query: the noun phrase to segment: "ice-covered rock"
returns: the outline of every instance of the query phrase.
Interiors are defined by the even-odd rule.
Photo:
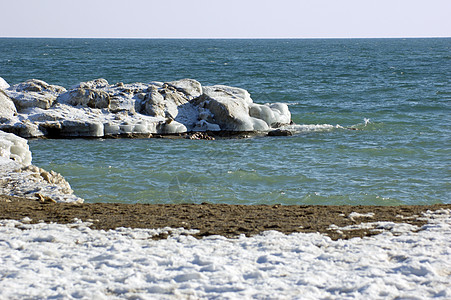
[[[43,135],[35,124],[33,124],[25,118],[25,119],[19,117],[14,103],[4,91],[0,89],[0,130],[13,133],[20,136],[25,137],[34,137],[38,136]]]
[[[59,174],[53,171],[49,172],[38,167],[31,165],[32,157],[26,140],[13,134],[0,131],[0,174],[2,175],[0,179],[0,195],[5,195],[22,197],[44,201],[69,202],[83,202],[83,199],[75,196],[68,182]]]
[[[200,120],[200,121],[196,123],[192,130],[193,131],[197,132],[210,131],[220,131],[221,129],[219,125],[210,123],[204,120]]]
[[[126,111],[135,112],[135,103],[137,98],[144,97],[143,90],[147,90],[147,86],[139,83],[126,85],[122,83],[118,83],[115,85],[109,85],[105,79],[98,79],[81,83],[65,93],[60,95],[57,100],[58,103],[74,106],[94,108],[107,109],[113,113],[121,111]]]
[[[246,90],[239,88],[219,85],[209,86],[203,88],[204,93],[199,100],[199,104],[210,111],[216,123],[220,125],[222,130],[237,131],[266,131],[271,128],[275,128],[291,123],[291,114],[287,105],[283,103],[263,104],[254,103],[249,94]]]
[[[0,157],[10,159],[18,163],[26,166],[31,164],[32,157],[29,148],[27,140],[10,133],[6,133],[0,130]]]
[[[252,103],[249,107],[249,116],[260,119],[266,122],[267,125],[272,128],[276,128],[285,125],[290,124],[291,120],[291,114],[286,104],[280,103],[266,104],[262,105],[260,104]]]
[[[286,104],[254,104],[249,93],[244,89],[220,85],[203,87],[197,80],[185,79],[163,83],[159,82],[125,84],[120,82],[111,86],[104,78],[80,83],[67,91],[61,87],[50,85],[42,81],[33,79],[9,88],[6,93],[14,102],[17,112],[15,111],[7,97],[0,102],[1,116],[0,129],[26,137],[48,136],[53,137],[97,137],[121,135],[174,134],[195,131],[267,131],[290,123],[291,116]]]
[[[10,86],[1,76],[0,78],[0,90],[4,90],[10,87]]]
[[[163,88],[158,88],[154,86],[150,86],[148,92],[145,96],[141,103],[142,105],[141,113],[152,116],[159,117],[175,119],[178,115],[178,111],[177,107],[183,104],[188,103],[188,99],[181,93],[173,89]]]
[[[7,95],[4,91],[0,89],[0,122],[8,120],[14,117],[14,116],[17,112],[16,108],[13,102]]]
[[[194,99],[202,95],[203,91],[201,84],[197,81],[192,79],[182,79],[180,80],[174,81],[166,83],[168,85],[167,86],[175,88],[177,91],[181,92],[190,100]]]
[[[265,131],[269,129],[268,124],[262,120],[249,116],[249,105],[253,104],[252,100],[248,92],[243,89],[218,85],[216,86],[208,86],[203,88],[204,94],[199,98],[198,103],[201,107],[209,110],[212,114],[212,118],[207,118],[207,122],[218,124],[222,130],[229,131]]]
[[[18,111],[28,108],[33,107],[38,107],[42,108],[47,109],[51,107],[58,96],[62,93],[66,92],[66,89],[63,87],[55,85],[51,85],[41,80],[31,79],[25,82],[20,83],[10,87],[5,91],[7,94],[13,101]]]

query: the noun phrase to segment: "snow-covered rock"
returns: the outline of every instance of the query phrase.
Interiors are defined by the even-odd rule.
[[[12,100],[8,97],[4,91],[0,89],[0,122],[2,122],[2,120],[7,120],[13,118],[14,116],[17,112],[16,108]]]
[[[18,111],[28,108],[33,107],[38,107],[46,109],[50,108],[53,104],[59,94],[66,92],[66,89],[63,87],[55,85],[51,85],[41,80],[31,79],[27,81],[10,87],[5,91],[7,94],[13,101]]]
[[[4,90],[10,87],[10,86],[1,76],[0,78],[0,90]]]
[[[115,113],[121,111],[126,111],[135,112],[135,105],[136,99],[143,96],[143,90],[147,90],[147,86],[139,83],[135,84],[128,84],[118,83],[115,85],[109,85],[105,79],[98,79],[81,83],[65,93],[62,94],[58,97],[57,102],[63,104],[74,106],[104,109],[108,109],[110,112]]]
[[[282,103],[266,104],[262,105],[260,104],[252,103],[249,107],[249,116],[259,119],[264,120],[268,126],[272,128],[276,128],[281,126],[290,124],[291,120],[291,114],[289,110],[287,105]]]
[[[201,84],[197,81],[192,79],[183,79],[179,80],[166,83],[167,86],[175,88],[177,91],[181,92],[190,100],[194,99],[202,95],[203,91]]]
[[[142,101],[142,108],[140,112],[151,116],[167,118],[174,119],[178,116],[178,106],[187,104],[189,100],[183,93],[179,92],[173,88],[166,86],[159,88],[151,85],[148,92]]]
[[[203,88],[204,93],[198,100],[199,105],[204,108],[209,110],[212,114],[211,118],[207,118],[206,121],[218,124],[222,130],[231,131],[268,131],[273,125],[280,124],[289,124],[291,116],[285,104],[279,104],[275,106],[255,104],[250,97],[249,93],[243,89],[219,85],[215,86],[208,86]]]
[[[13,160],[14,161],[25,166],[27,166],[31,164],[32,157],[29,148],[27,140],[10,133],[6,133],[0,130],[0,157]]]
[[[286,104],[254,104],[249,93],[244,89],[220,85],[203,87],[197,80],[185,79],[164,83],[160,82],[124,84],[125,83],[109,84],[104,78],[80,83],[67,91],[62,87],[50,85],[42,81],[33,79],[8,88],[6,94],[14,101],[15,109],[7,97],[0,98],[0,107],[1,115],[0,130],[14,133],[23,137],[37,137],[41,136],[58,137],[98,137],[137,134],[175,134],[196,131],[267,131],[290,123],[291,115]]]
[[[38,167],[31,165],[32,157],[28,144],[26,140],[13,134],[0,131],[0,174],[2,175],[0,179],[0,195],[5,195],[22,197],[44,201],[69,202],[83,202],[83,199],[75,196],[68,182],[59,174],[53,171],[49,172]]]

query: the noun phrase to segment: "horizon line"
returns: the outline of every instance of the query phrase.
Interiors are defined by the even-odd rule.
[[[291,40],[298,39],[407,39],[430,38],[451,38],[451,36],[441,36],[386,36],[368,37],[364,36],[348,37],[100,37],[90,37],[68,36],[0,36],[0,39],[7,38],[15,38],[20,39],[20,38],[53,39],[144,39],[165,39],[169,40],[182,39],[188,40],[201,39],[206,39],[218,40],[225,39],[234,39],[238,40],[243,39],[282,39],[293,39]]]

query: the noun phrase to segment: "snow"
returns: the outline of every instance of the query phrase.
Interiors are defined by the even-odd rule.
[[[398,226],[395,234],[388,226],[382,234],[366,238],[333,241],[324,235],[298,233],[287,235],[271,231],[249,238],[241,236],[235,240],[213,235],[199,240],[187,235],[191,232],[181,229],[133,229],[121,228],[109,231],[90,230],[89,223],[78,221],[68,225],[48,224],[30,224],[29,218],[18,221],[6,220],[0,221],[0,299],[43,298],[72,299],[119,299],[123,298],[142,299],[282,299],[292,298],[315,299],[379,299],[383,298],[422,299],[432,298],[449,299],[451,295],[451,210],[442,210],[422,216],[430,221],[418,231],[408,226]],[[156,241],[151,239],[154,234],[173,231],[168,239]]]

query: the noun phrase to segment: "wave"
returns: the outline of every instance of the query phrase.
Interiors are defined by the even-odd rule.
[[[335,128],[344,128],[339,125],[321,124],[294,124],[292,125],[288,125],[283,127],[284,130],[288,130],[292,132],[307,132],[324,131],[331,130]]]

